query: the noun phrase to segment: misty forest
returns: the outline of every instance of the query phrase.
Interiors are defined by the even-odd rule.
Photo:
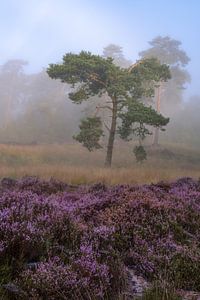
[[[5,33],[5,40],[0,53],[0,299],[5,300],[154,300],[200,300],[200,102],[199,79],[196,75],[199,61],[195,54],[199,45],[192,40],[189,30],[198,31],[192,18],[198,4],[192,8],[184,3],[183,10],[191,9],[191,22],[189,26],[183,16],[179,15],[182,28],[188,27],[188,36],[181,31],[174,14],[171,19],[173,27],[169,26],[168,15],[158,19],[158,24],[145,20],[143,28],[137,28],[138,35],[143,32],[142,41],[123,35],[121,30],[133,22],[128,17],[132,11],[136,17],[144,18],[143,3],[137,3],[136,8],[127,0],[122,4],[117,3],[114,10],[103,1],[101,6],[108,9],[107,14],[103,15],[99,5],[102,27],[94,29],[95,16],[87,21],[86,7],[82,12],[78,5],[67,3],[72,10],[72,16],[65,11],[67,4],[60,0],[55,4],[50,0],[41,1],[43,5],[30,2],[32,9],[39,12],[35,20],[26,3],[22,0],[18,6],[10,0],[2,6],[5,12],[9,9],[9,17],[5,15],[2,22]],[[20,22],[27,13],[24,23],[39,22],[37,34],[32,27],[27,38],[20,44],[23,34]],[[112,34],[107,22],[125,13],[120,21],[119,35]],[[11,52],[7,38],[12,26],[14,38]],[[65,31],[66,37],[55,31],[62,25],[72,26]],[[155,6],[158,1],[154,0],[152,9],[144,12],[151,17],[157,12]],[[91,6],[85,1],[86,6],[97,17],[95,3]],[[40,54],[33,54],[36,47],[43,47]],[[89,43],[87,33],[95,34]],[[5,21],[12,17],[19,22]],[[100,38],[108,32],[109,39]],[[30,43],[36,33],[36,43]],[[168,4],[166,11],[172,9],[172,4]],[[52,48],[48,44],[52,38]],[[64,38],[67,42],[61,47]],[[10,11],[15,8],[16,15]]]

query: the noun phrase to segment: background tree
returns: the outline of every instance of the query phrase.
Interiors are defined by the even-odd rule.
[[[32,75],[32,80],[30,88],[31,97],[25,111],[23,118],[23,122],[27,125],[20,126],[22,131],[28,135],[33,139],[31,140],[37,140],[38,143],[43,142],[63,142],[70,141],[73,130],[74,127],[78,129],[78,123],[75,118],[80,118],[80,109],[76,106],[69,102],[66,102],[66,98],[69,91],[69,86],[57,81],[52,81],[47,74],[45,69],[40,72]]]
[[[1,112],[4,112],[1,116],[1,126],[6,130],[12,120],[17,114],[20,108],[27,100],[26,94],[29,84],[29,77],[24,72],[24,68],[27,64],[27,62],[23,60],[14,60],[10,60],[3,65],[0,66],[0,100]]]
[[[171,38],[168,36],[163,37],[159,36],[150,41],[149,43],[151,47],[148,49],[139,53],[141,58],[149,58],[154,57],[158,59],[161,64],[167,64],[170,68],[171,78],[168,82],[158,85],[156,93],[156,108],[158,112],[163,111],[161,112],[168,115],[173,116],[174,112],[179,108],[180,110],[180,105],[182,102],[183,91],[186,84],[190,82],[190,77],[189,73],[185,69],[186,65],[188,64],[190,60],[186,53],[181,48],[181,42]],[[155,130],[153,145],[158,145],[159,128]]]
[[[107,166],[111,166],[114,143],[117,126],[117,118],[119,117],[119,113],[126,109],[128,102],[140,99],[144,95],[151,97],[154,95],[154,87],[156,82],[164,81],[170,78],[169,68],[165,65],[161,65],[156,59],[146,59],[142,61],[133,68],[127,69],[116,66],[111,58],[106,58],[83,51],[79,54],[75,54],[69,53],[63,56],[63,64],[50,64],[47,70],[48,75],[52,78],[57,79],[72,85],[75,89],[69,94],[69,98],[76,103],[82,103],[82,101],[87,100],[93,96],[97,95],[100,96],[107,94],[109,98],[109,103],[112,106],[105,106],[104,109],[108,109],[111,113],[111,123],[109,127],[109,132],[105,165]],[[96,144],[96,139],[95,141],[94,149]],[[90,148],[92,147],[90,143]]]
[[[126,59],[123,52],[123,48],[121,46],[114,44],[109,44],[108,46],[104,47],[103,52],[103,57],[107,58],[109,57],[113,58],[113,63],[122,68],[128,68],[132,63],[132,61]]]
[[[199,149],[200,147],[200,124],[199,120],[200,104],[200,95],[196,95],[192,96],[188,99],[184,103],[180,110],[177,111],[176,116],[169,125],[169,127],[167,131],[165,136],[165,140],[175,144],[178,143],[178,144],[191,149]]]
[[[13,60],[6,63],[0,67],[0,143],[20,143],[24,144],[35,143],[67,142],[72,141],[72,136],[74,128],[78,128],[78,119],[80,119],[82,108],[66,100],[67,95],[70,90],[67,85],[57,81],[52,81],[47,74],[45,69],[38,73],[31,74],[27,74],[24,69],[27,63],[20,60]]]

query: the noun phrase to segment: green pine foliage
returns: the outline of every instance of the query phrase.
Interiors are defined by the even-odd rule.
[[[103,137],[103,133],[101,119],[98,117],[89,117],[86,119],[82,120],[80,126],[79,125],[80,130],[79,134],[75,136],[74,135],[74,139],[83,144],[83,146],[87,148],[89,151],[93,151],[93,150],[102,148],[102,146],[98,143],[102,135]]]
[[[145,106],[142,102],[136,101],[132,101],[132,99],[130,99],[127,106],[127,110],[124,112],[120,113],[120,117],[122,121],[122,122],[118,129],[121,138],[125,140],[130,139],[131,135],[131,134],[135,135],[141,139],[142,141],[146,136],[151,134],[151,131],[145,126],[151,126],[159,128],[163,130],[163,126],[167,125],[169,121],[169,118],[166,118],[160,114],[156,112],[153,108],[149,106]]]
[[[133,151],[135,155],[137,162],[142,162],[147,159],[147,155],[145,150],[143,146],[141,145],[137,146],[136,146]]]

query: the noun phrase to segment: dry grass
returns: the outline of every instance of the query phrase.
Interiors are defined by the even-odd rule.
[[[116,144],[113,163],[113,166],[110,170],[103,167],[105,153],[101,150],[94,153],[90,153],[77,144],[66,144],[64,145],[48,145],[26,146],[0,145],[0,177],[10,177],[17,178],[28,175],[38,176],[42,178],[47,178],[54,177],[58,179],[69,183],[78,184],[101,182],[108,184],[125,184],[144,183],[157,182],[161,180],[172,180],[179,177],[186,176],[190,176],[196,178],[200,178],[200,167],[199,152],[183,148],[179,149],[173,145],[164,146],[174,154],[166,153],[162,154],[151,152],[148,161],[141,165],[137,164],[131,151],[132,146],[127,144]]]

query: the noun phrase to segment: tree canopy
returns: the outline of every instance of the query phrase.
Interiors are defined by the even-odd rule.
[[[182,91],[184,88],[186,83],[190,83],[190,75],[185,69],[190,60],[185,51],[181,47],[181,42],[172,38],[168,36],[163,37],[159,36],[149,42],[150,47],[146,50],[139,53],[139,54],[142,59],[149,58],[157,58],[161,64],[165,64],[169,65],[171,75],[171,79],[165,84],[165,88],[162,95],[163,101],[163,106],[166,110],[170,103],[174,105],[180,104],[182,95]]]
[[[132,67],[126,68],[122,68],[114,64],[113,59],[110,57],[104,58],[98,55],[94,55],[89,52],[82,51],[78,54],[68,53],[64,55],[62,64],[50,64],[47,70],[48,75],[54,79],[58,79],[71,85],[75,89],[69,94],[69,98],[74,102],[79,104],[95,95],[100,96],[106,94],[109,98],[107,105],[103,107],[111,112],[111,120],[109,128],[108,127],[109,132],[105,165],[107,166],[111,166],[114,141],[117,129],[117,118],[120,118],[120,112],[129,111],[131,107],[130,102],[138,101],[144,96],[153,97],[155,86],[157,82],[165,81],[170,78],[169,66],[162,64],[155,58],[149,58],[141,60]],[[152,121],[152,126],[158,126],[158,124]],[[85,140],[89,136],[85,134]],[[81,142],[86,145],[84,142],[81,137]],[[86,122],[81,129],[85,128]],[[99,122],[94,123],[100,126]],[[94,143],[98,143],[96,139]]]
[[[132,63],[130,60],[126,59],[123,52],[123,48],[121,46],[114,44],[110,44],[104,48],[103,51],[103,57],[107,58],[108,57],[114,58],[113,59],[113,63],[117,65],[124,68],[128,68]]]
[[[185,52],[181,47],[181,42],[172,38],[168,36],[158,36],[149,42],[150,47],[146,50],[139,53],[139,54],[142,59],[147,58],[156,58],[163,64],[168,64],[170,69],[171,76],[171,80],[164,84],[160,83],[157,90],[156,103],[156,108],[159,112],[161,111],[169,115],[173,116],[175,111],[179,109],[182,104],[182,100],[183,92],[185,85],[190,82],[190,76],[185,67],[189,63],[190,59]],[[159,133],[159,129],[155,128],[154,138],[153,145],[158,146]]]

